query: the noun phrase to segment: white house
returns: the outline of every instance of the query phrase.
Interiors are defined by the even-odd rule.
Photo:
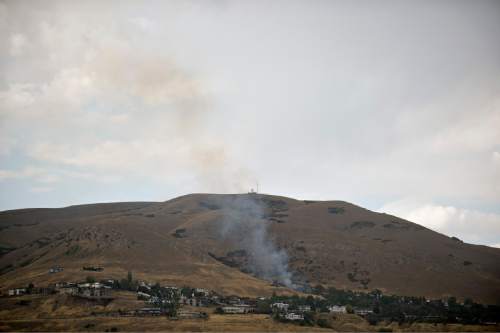
[[[289,306],[290,305],[286,303],[282,303],[276,302],[278,303],[273,303],[271,306],[272,308],[277,309],[281,311],[288,311]]]
[[[298,311],[301,312],[310,312],[311,310],[311,306],[309,305],[299,305],[298,307]]]
[[[102,284],[98,282],[94,283],[88,283],[78,284],[78,291],[77,295],[82,297],[91,298],[110,298],[110,287],[105,286]]]
[[[58,288],[59,293],[64,294],[72,295],[76,295],[78,292],[78,287],[74,284],[69,284]]]
[[[26,293],[26,289],[24,288],[15,288],[17,289],[12,289],[8,290],[8,295],[11,296],[15,296],[24,295]]]
[[[56,267],[53,267],[49,269],[49,273],[52,274],[60,272],[64,271],[63,270],[63,268],[58,266],[54,266]]]
[[[225,313],[230,314],[242,314],[251,312],[251,309],[249,305],[245,305],[244,304],[240,305],[226,306],[222,307],[222,311]]]
[[[369,309],[356,309],[355,308],[354,313],[360,316],[363,316],[373,313],[373,311]]]
[[[207,296],[209,295],[209,291],[207,289],[203,288],[195,288],[195,293],[205,295],[203,296]]]
[[[299,314],[291,312],[289,314],[288,312],[285,316],[286,319],[289,320],[295,321],[296,320],[304,320],[304,318],[303,314]]]
[[[146,300],[151,298],[151,295],[140,291],[138,291],[137,294],[138,299]]]
[[[340,306],[335,305],[328,307],[328,310],[332,313],[347,313],[347,311],[346,306]]]

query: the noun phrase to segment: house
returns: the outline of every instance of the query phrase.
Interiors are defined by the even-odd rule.
[[[363,316],[365,316],[369,314],[373,313],[373,310],[369,309],[355,309],[354,312],[356,315]]]
[[[78,285],[78,289],[77,296],[94,299],[103,299],[110,298],[111,288],[102,284],[98,282],[94,283],[86,283],[80,284]]]
[[[294,321],[299,320],[304,320],[304,315],[302,314],[290,312],[285,315],[285,319]]]
[[[62,267],[56,266],[55,267],[51,267],[49,270],[49,274],[53,274],[55,273],[62,272],[64,269]]]
[[[86,271],[91,271],[100,272],[104,270],[104,268],[103,267],[95,266],[84,266],[82,269]]]
[[[159,308],[140,308],[142,309],[135,310],[135,314],[139,316],[159,316],[163,313],[161,309]]]
[[[32,288],[30,292],[31,294],[35,294],[48,295],[55,293],[55,289],[52,287],[39,287],[37,288]]]
[[[204,306],[206,305],[201,298],[191,297],[181,296],[180,299],[180,303],[185,305],[192,306]]]
[[[208,318],[208,314],[205,312],[198,312],[182,310],[179,310],[177,313],[177,317],[180,319],[190,319],[201,318],[203,319]]]
[[[145,301],[146,303],[151,304],[157,304],[161,302],[160,298],[157,296],[152,296],[148,298]]]
[[[58,282],[54,284],[55,289],[59,289],[67,286],[72,285],[76,286],[76,283],[68,282],[62,281],[64,282]]]
[[[207,289],[201,288],[195,288],[195,293],[199,295],[204,295],[202,296],[208,297],[209,295],[209,291]]]
[[[234,296],[231,296],[227,297],[225,301],[229,304],[233,305],[240,304],[241,304],[241,299],[239,297],[232,295]]]
[[[11,296],[18,296],[26,294],[26,289],[24,288],[14,288],[16,289],[12,289],[8,290],[8,295]]]
[[[221,297],[217,295],[213,295],[209,298],[209,302],[213,304],[219,305],[223,305],[223,302],[221,301]]]
[[[179,288],[175,286],[166,286],[162,288],[169,290],[173,292],[178,292],[179,290]]]
[[[78,286],[74,283],[67,283],[69,284],[61,285],[57,286],[57,284],[56,284],[56,288],[61,294],[76,295],[78,292]]]
[[[151,290],[151,286],[146,283],[147,282],[141,281],[140,281],[138,285],[138,291],[146,293],[149,293]]]
[[[276,302],[278,303],[273,303],[270,307],[279,311],[288,311],[289,305],[290,304],[284,303]]]
[[[298,311],[301,312],[310,312],[311,310],[311,306],[309,305],[299,305],[298,307]]]
[[[342,306],[334,305],[333,306],[329,306],[328,309],[331,313],[347,313],[347,311],[346,306]]]
[[[237,304],[239,305],[234,305],[224,306],[221,308],[223,312],[223,313],[230,314],[244,314],[252,312],[255,310],[254,308],[248,305],[244,304]]]
[[[140,291],[138,291],[137,294],[137,299],[140,300],[146,300],[151,298],[151,295]]]
[[[151,287],[147,282],[143,281],[139,281],[138,283],[139,287],[142,287],[149,290],[151,289]]]

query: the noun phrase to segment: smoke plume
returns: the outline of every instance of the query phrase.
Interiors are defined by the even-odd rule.
[[[233,240],[242,240],[238,247],[246,251],[249,255],[248,269],[256,276],[271,281],[276,281],[290,288],[294,288],[292,281],[292,275],[288,269],[288,257],[285,251],[277,248],[273,240],[268,232],[268,226],[270,222],[264,218],[266,214],[266,205],[257,194],[236,195],[224,204],[224,211],[222,227],[220,231],[223,238]]]

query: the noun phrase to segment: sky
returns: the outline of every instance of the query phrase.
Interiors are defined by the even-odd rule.
[[[0,1],[0,210],[28,207],[58,207],[84,203],[122,201],[162,201],[193,192],[242,193],[259,184],[260,192],[312,200],[345,200],[375,211],[393,214],[471,243],[500,247],[500,1],[221,1]]]

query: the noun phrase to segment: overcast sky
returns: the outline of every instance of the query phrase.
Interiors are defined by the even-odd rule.
[[[165,200],[193,192],[247,192],[258,180],[261,192],[305,199],[346,200],[373,210],[394,214],[468,242],[500,246],[500,1],[283,1],[94,1],[0,1],[0,210],[27,207],[56,207],[89,202]]]

